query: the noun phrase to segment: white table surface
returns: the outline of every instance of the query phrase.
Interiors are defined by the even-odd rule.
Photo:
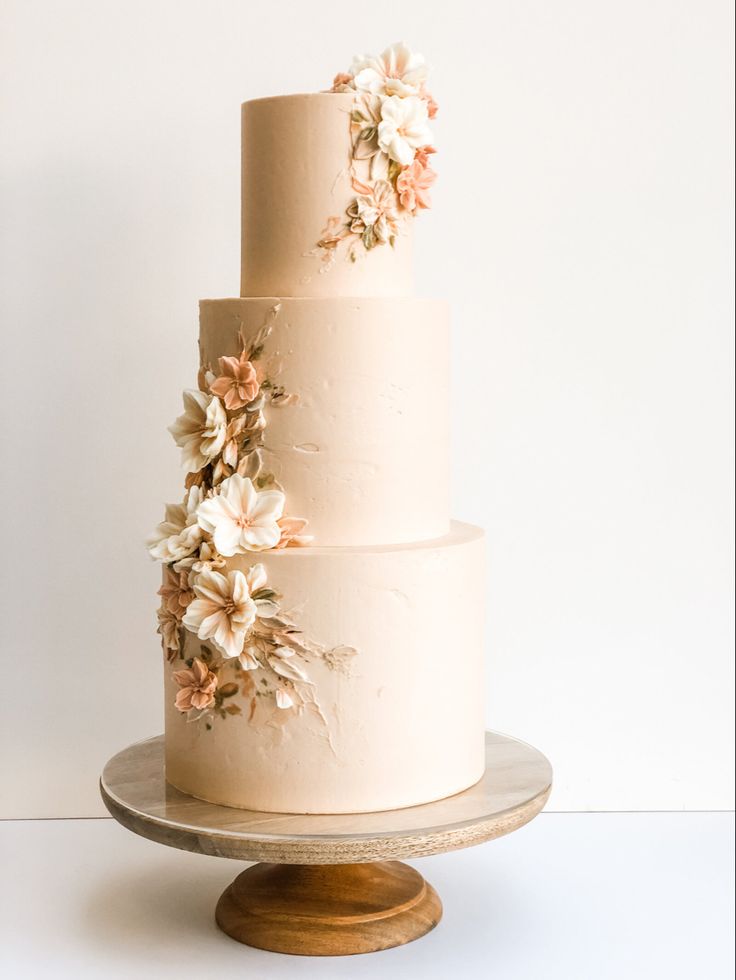
[[[110,819],[10,821],[0,823],[3,888],[0,912],[0,973],[6,980],[45,978],[153,978],[218,977],[289,978],[382,978],[529,980],[695,980],[730,980],[733,974],[733,814],[720,813],[584,814],[542,814],[532,824],[509,836],[469,850],[421,859],[414,863],[438,890],[446,909],[440,926],[426,937],[403,947],[364,956],[320,959],[285,956],[242,947],[219,932],[212,919],[216,899],[243,864],[182,852],[135,837]]]

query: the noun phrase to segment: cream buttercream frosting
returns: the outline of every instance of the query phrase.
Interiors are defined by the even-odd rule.
[[[198,798],[235,807],[290,813],[340,813],[408,807],[457,793],[481,778],[484,762],[483,660],[484,532],[449,520],[448,389],[448,315],[446,303],[412,297],[412,216],[429,205],[428,189],[433,182],[429,122],[437,108],[426,88],[426,65],[404,45],[394,45],[377,58],[359,57],[328,93],[259,99],[243,105],[242,252],[241,298],[200,301],[200,372],[171,431],[188,471],[184,501],[170,506],[150,543],[151,554],[164,565],[159,626],[165,653],[166,771],[170,784]]]

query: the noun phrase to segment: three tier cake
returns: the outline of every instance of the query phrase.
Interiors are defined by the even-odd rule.
[[[429,206],[434,102],[427,89],[425,61],[400,43],[377,57],[358,57],[327,93],[258,99],[242,106],[242,269],[240,298],[200,301],[199,384],[184,393],[184,412],[171,428],[188,473],[183,503],[170,506],[148,547],[164,567],[159,624],[165,655],[167,781],[187,794],[215,803],[256,810],[295,813],[339,813],[382,810],[421,804],[462,791],[481,778],[484,766],[483,656],[484,550],[482,530],[448,519],[448,311],[445,302],[413,297],[412,228],[416,214]]]

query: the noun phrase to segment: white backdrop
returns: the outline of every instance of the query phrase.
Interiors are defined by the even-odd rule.
[[[439,102],[436,208],[417,223],[419,291],[449,298],[454,307],[454,514],[489,530],[488,724],[533,742],[550,755],[558,776],[552,810],[726,808],[732,805],[730,738],[732,670],[732,392],[733,138],[732,5],[726,0],[520,0],[492,3],[375,0],[365,7],[329,0],[301,3],[5,0],[1,7],[3,435],[2,729],[4,816],[79,816],[100,814],[95,778],[109,754],[162,728],[160,653],[153,625],[158,572],[141,542],[182,487],[177,452],[165,429],[196,369],[197,299],[237,294],[239,268],[239,103],[246,98],[324,88],[354,54],[404,37],[434,62],[432,88]]]

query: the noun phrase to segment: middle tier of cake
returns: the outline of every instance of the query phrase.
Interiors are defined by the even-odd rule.
[[[218,358],[239,355],[244,347],[262,339],[262,363],[270,382],[284,389],[284,397],[269,401],[262,450],[264,466],[286,490],[289,516],[308,518],[307,531],[319,546],[344,546],[410,542],[442,537],[449,529],[449,312],[445,302],[410,298],[292,298],[260,297],[200,301],[200,353],[202,366],[218,374]]]

